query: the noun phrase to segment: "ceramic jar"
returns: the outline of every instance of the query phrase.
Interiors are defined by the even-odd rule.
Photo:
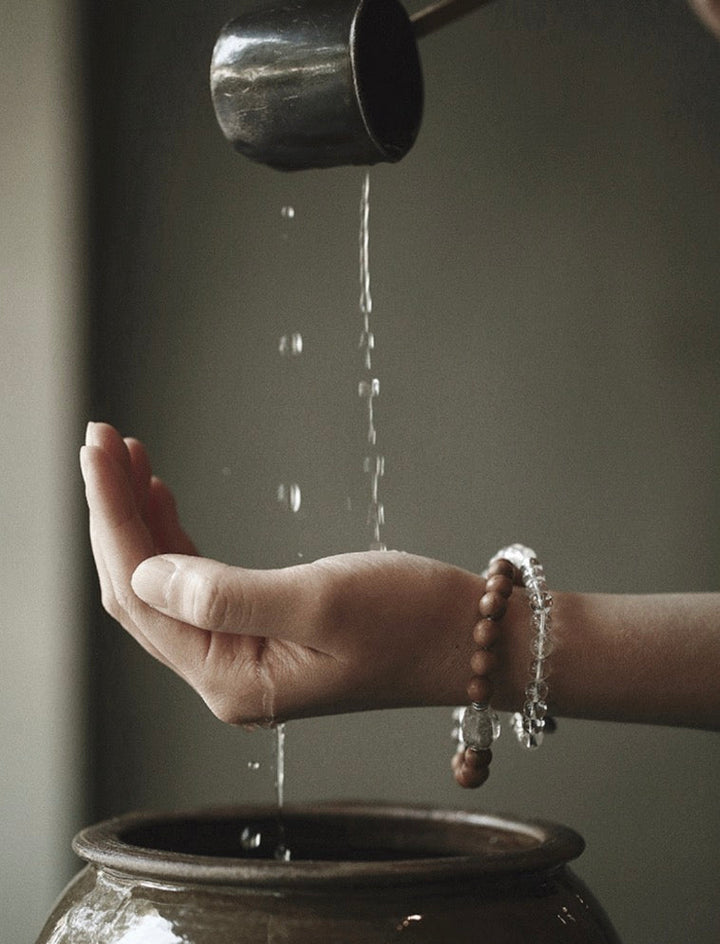
[[[88,863],[66,889],[39,938],[38,944],[387,944],[396,940],[425,944],[620,944],[599,903],[566,865],[583,851],[583,839],[563,826],[466,812],[365,805],[321,805],[289,808],[280,819],[273,809],[253,807],[188,814],[132,814],[87,828],[76,837],[73,848]],[[290,861],[274,859],[275,850],[288,847]]]

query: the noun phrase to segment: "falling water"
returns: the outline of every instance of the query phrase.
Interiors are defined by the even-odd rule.
[[[285,723],[276,725],[276,776],[275,780],[276,788],[278,831],[278,837],[274,852],[274,858],[280,861],[291,861],[291,851],[286,844],[285,826],[283,817],[284,803],[285,759]]]
[[[263,705],[267,719],[263,726],[272,725],[274,729],[274,756],[277,821],[277,833],[274,841],[273,858],[282,861],[290,861],[291,853],[286,844],[285,829],[283,817],[285,769],[285,741],[286,733],[284,724],[272,724],[273,707],[268,698],[268,703]],[[299,482],[286,481],[277,484],[275,494],[276,501],[283,513],[288,513],[294,518],[300,510],[302,502],[302,492]],[[298,358],[303,352],[303,336],[298,330],[291,330],[281,334],[277,342],[277,350],[282,359],[291,360]],[[263,847],[264,836],[260,830],[248,826],[241,832],[240,841],[242,849],[249,854],[263,852],[267,855],[267,846]],[[290,205],[283,205],[280,211],[282,222],[281,238],[285,243],[289,240],[296,214],[295,208]],[[263,766],[256,760],[251,760],[246,764],[249,770],[256,772]]]
[[[373,374],[373,364],[372,360],[375,342],[371,324],[372,304],[369,257],[369,208],[370,186],[369,171],[363,177],[360,204],[359,258],[360,292],[359,306],[362,322],[359,346],[362,358],[363,375],[358,384],[358,395],[366,404],[366,453],[363,463],[363,471],[367,479],[369,492],[367,518],[370,550],[386,550],[381,531],[384,524],[384,507],[380,499],[380,483],[385,471],[385,458],[378,449],[374,403],[380,393],[380,381]]]
[[[365,405],[365,454],[362,467],[367,484],[367,524],[370,550],[387,550],[382,535],[384,520],[384,508],[380,496],[380,484],[385,472],[385,458],[378,448],[375,418],[375,401],[380,395],[380,383],[373,370],[373,356],[375,341],[371,323],[372,309],[369,257],[369,208],[370,186],[369,173],[365,172],[362,184],[360,204],[359,259],[360,292],[359,307],[362,322],[359,345],[361,355],[362,375],[358,382],[358,396]],[[275,782],[277,809],[278,836],[274,850],[274,858],[283,861],[290,861],[292,851],[287,847],[283,817],[285,777],[285,723],[275,725]],[[277,485],[276,498],[279,505],[294,515],[300,510],[302,499],[301,486],[296,482],[284,482]],[[300,332],[293,331],[282,334],[278,342],[278,352],[284,358],[295,358],[303,354],[303,339]],[[260,849],[262,834],[248,827],[241,835],[241,846],[248,852]],[[282,239],[288,240],[288,228],[297,215],[293,206],[282,206],[281,213],[284,229]],[[255,771],[260,766],[257,761],[251,761],[248,766]]]
[[[285,826],[283,817],[284,805],[285,759],[285,747],[286,729],[284,723],[275,725],[275,781],[278,835],[273,854],[275,859],[282,861],[290,861],[291,851],[286,844]],[[302,500],[301,486],[296,482],[282,483],[277,486],[276,497],[279,504],[294,516],[300,511]],[[303,353],[303,337],[299,331],[295,330],[282,334],[278,342],[278,352],[284,359],[295,359]],[[288,240],[291,229],[290,225],[295,220],[296,212],[294,206],[286,205],[281,208],[281,217],[283,221],[282,240]],[[298,553],[298,557],[302,557],[302,553]]]

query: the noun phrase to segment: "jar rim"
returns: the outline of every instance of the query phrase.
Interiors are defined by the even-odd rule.
[[[366,803],[326,803],[287,806],[279,820],[277,807],[249,806],[192,811],[130,813],[84,828],[74,839],[73,848],[80,857],[99,868],[155,881],[266,888],[309,888],[327,885],[350,886],[408,885],[496,876],[499,880],[513,874],[556,870],[581,854],[585,843],[579,834],[566,826],[541,820],[525,820],[500,814]],[[278,861],[259,849],[257,854],[242,851],[240,836],[247,828],[277,833],[279,821],[293,857],[288,861]]]

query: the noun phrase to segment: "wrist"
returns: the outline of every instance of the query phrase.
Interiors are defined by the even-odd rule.
[[[487,578],[486,589],[478,604],[478,619],[473,628],[473,639],[477,646],[470,659],[472,673],[466,687],[469,705],[455,711],[457,747],[452,766],[456,780],[462,787],[477,787],[487,780],[492,753],[490,749],[500,732],[500,723],[493,707],[508,707],[507,698],[520,687],[519,660],[510,658],[511,653],[517,656],[522,647],[517,616],[501,629],[501,624],[507,615],[515,586],[524,588],[529,611],[532,637],[528,655],[529,668],[522,694],[521,708],[512,714],[512,727],[523,748],[534,750],[542,744],[546,731],[555,729],[548,712],[548,662],[553,650],[552,617],[553,599],[548,590],[543,568],[532,549],[517,542],[500,550],[491,560],[483,576]],[[497,698],[498,675],[500,679],[500,694]],[[516,631],[508,632],[508,625]]]

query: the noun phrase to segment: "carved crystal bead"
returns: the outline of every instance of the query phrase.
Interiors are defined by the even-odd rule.
[[[526,686],[525,693],[528,699],[539,701],[546,701],[549,693],[549,686],[542,675],[538,678],[537,676]],[[534,662],[532,669],[534,675],[537,671],[537,666]],[[540,669],[542,672],[542,665]]]
[[[530,699],[523,705],[523,713],[526,719],[537,720],[544,720],[547,714],[547,705],[544,701]]]
[[[512,717],[511,722],[516,735],[521,745],[527,749],[532,750],[539,748],[543,742],[545,722],[543,719],[525,717],[520,712],[516,712]]]
[[[498,716],[489,705],[477,705],[473,703],[465,708],[461,723],[461,735],[463,744],[467,747],[479,750],[487,750],[500,735],[500,722]]]

